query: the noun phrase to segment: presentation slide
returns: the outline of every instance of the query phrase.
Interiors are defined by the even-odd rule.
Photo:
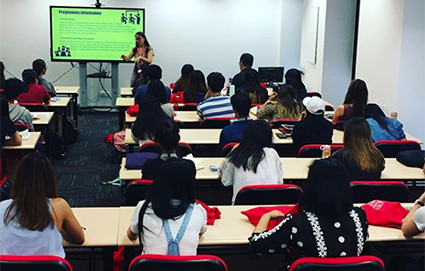
[[[145,32],[144,25],[145,13],[144,9],[116,8],[66,7],[50,6],[50,13],[51,49],[51,61],[74,61],[111,62],[122,61],[121,54],[127,55],[135,45],[134,33],[141,31]]]

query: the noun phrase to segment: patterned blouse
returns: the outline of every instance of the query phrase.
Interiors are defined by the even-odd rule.
[[[302,212],[301,214],[293,215],[288,214],[283,221],[271,230],[260,233],[253,233],[249,239],[251,252],[258,255],[266,253],[271,254],[278,252],[290,251],[294,259],[305,257],[331,257],[358,256],[362,253],[366,239],[368,238],[368,226],[365,213],[361,208],[355,207],[349,212],[332,219],[324,217],[319,217],[311,212]]]
[[[299,105],[297,107],[295,112],[288,111],[288,110],[277,101],[270,101],[272,102],[268,102],[258,109],[257,114],[257,118],[259,119],[263,119],[269,122],[276,119],[300,119],[301,117],[301,109]]]

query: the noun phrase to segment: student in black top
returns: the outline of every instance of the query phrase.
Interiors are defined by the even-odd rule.
[[[344,143],[344,148],[334,153],[333,157],[339,160],[344,164],[348,171],[350,181],[373,180],[379,180],[381,176],[381,172],[385,167],[385,160],[383,155],[373,144],[371,138],[371,132],[367,121],[363,118],[359,117],[355,117],[346,122],[343,141]]]
[[[178,144],[180,140],[179,129],[178,125],[172,121],[165,121],[159,124],[155,130],[154,140],[161,148],[162,155],[158,158],[149,160],[144,164],[142,172],[142,179],[154,180],[157,176],[158,177],[161,170],[161,166],[164,161],[171,157],[178,157],[176,151]]]
[[[333,128],[333,124],[329,121],[324,118],[325,104],[323,100],[316,96],[314,97],[308,97],[304,98],[303,103],[306,108],[306,117],[302,120],[295,124],[292,135],[293,143],[298,149],[307,144],[332,144]]]
[[[361,208],[353,207],[352,199],[347,172],[342,163],[332,157],[327,159],[315,160],[310,167],[307,181],[305,186],[304,195],[299,205],[299,214],[289,214],[285,216],[279,211],[272,211],[263,215],[249,239],[251,252],[257,255],[284,252],[289,252],[286,258],[289,261],[304,257],[331,257],[360,256],[363,251],[364,245],[368,237],[368,226],[365,213]],[[266,231],[270,219],[284,218],[277,226],[268,231]]]
[[[206,82],[204,74],[199,70],[194,70],[191,74],[188,86],[183,95],[184,97],[184,102],[187,103],[197,103],[203,100],[203,98],[205,95],[207,91]]]
[[[0,128],[1,136],[1,140],[0,151],[4,145],[21,145],[22,143],[22,139],[15,126],[12,122],[9,116],[8,100],[7,99],[4,95],[5,94],[0,93],[0,103],[1,109],[0,107],[1,115],[1,130]]]
[[[239,65],[240,72],[233,77],[232,79],[232,83],[235,87],[236,90],[242,87],[243,83],[245,79],[245,74],[247,70],[251,69],[253,62],[254,59],[252,55],[248,53],[243,53],[240,58]]]
[[[302,72],[296,69],[290,69],[286,72],[285,77],[285,83],[291,85],[296,89],[297,99],[301,102],[307,95],[306,87],[305,86],[302,82],[301,78]]]
[[[236,89],[236,93],[242,91],[248,94],[253,104],[264,104],[268,99],[268,94],[266,89],[260,85],[260,81],[259,77],[258,72],[253,69],[246,69],[244,70],[245,74],[245,78],[244,78],[242,86],[240,88]]]
[[[0,63],[0,89],[3,89],[4,87],[5,77],[4,73],[5,67],[3,62],[1,60]]]
[[[181,70],[181,74],[180,78],[176,81],[173,91],[173,93],[181,92],[185,92],[187,89],[189,85],[190,77],[194,69],[193,65],[189,64],[185,64],[182,68]]]

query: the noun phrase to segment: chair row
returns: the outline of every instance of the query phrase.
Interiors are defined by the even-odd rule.
[[[280,205],[289,204],[297,204],[304,191],[299,186],[291,184],[272,184],[270,185],[253,185],[245,186],[239,190],[235,200],[235,205],[261,205],[276,204]],[[409,197],[409,190],[407,186],[404,182],[396,181],[352,181],[350,184],[353,198],[353,202],[358,203],[368,202],[376,199],[390,201],[407,202]],[[131,206],[136,206],[140,200],[145,199],[148,190],[153,181],[149,180],[136,180],[129,183],[125,190],[126,205]]]
[[[166,271],[170,270],[181,271],[228,271],[227,266],[225,262],[218,257],[210,255],[180,256],[154,255],[141,255],[133,259],[129,266],[129,271]],[[323,258],[306,257],[298,259],[291,264],[289,271],[337,270],[344,271],[385,271],[384,263],[378,258],[373,256],[359,256],[357,257]],[[72,271],[72,266],[64,259],[54,256],[12,256],[2,255],[0,258],[0,270],[5,271],[27,270],[62,271]]]

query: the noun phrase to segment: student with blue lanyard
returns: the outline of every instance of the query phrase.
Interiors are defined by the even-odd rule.
[[[160,173],[154,181],[148,194],[147,199],[139,202],[133,214],[127,235],[130,240],[135,240],[138,236],[142,250],[142,254],[183,255],[196,255],[200,236],[206,231],[206,223],[207,217],[205,209],[201,206],[195,203],[195,182],[196,168],[192,161],[176,158],[169,158],[162,163]]]

